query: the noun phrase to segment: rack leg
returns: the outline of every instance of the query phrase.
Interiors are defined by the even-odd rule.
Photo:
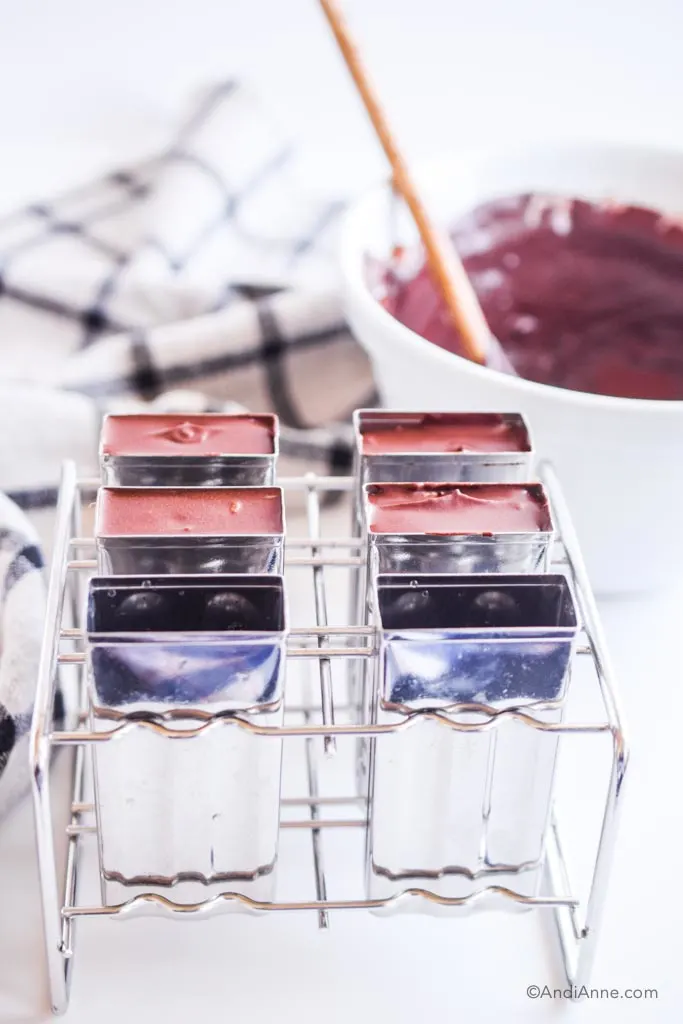
[[[331,662],[329,657],[319,657],[322,720],[324,725],[334,725],[335,719],[333,695]],[[327,603],[324,579],[324,569],[322,565],[316,565],[312,568],[316,619],[317,626],[323,628],[328,625]],[[315,486],[315,478],[312,476],[307,495],[307,513],[310,539],[320,538],[320,507],[319,496]],[[336,754],[336,740],[334,736],[326,735],[323,741],[325,753],[330,756]],[[324,637],[317,637],[318,648],[323,649],[326,643]],[[320,554],[320,549],[312,545],[310,554],[314,557]]]
[[[572,950],[571,943],[560,919],[560,912],[556,909],[556,918],[568,980],[579,989],[588,981],[594,958],[597,933],[605,899],[609,871],[613,855],[628,760],[628,749],[624,734],[623,719],[614,682],[614,674],[596,604],[576,533],[555,473],[550,463],[542,463],[541,476],[550,494],[553,511],[564,545],[566,563],[574,583],[577,601],[595,663],[602,700],[611,726],[613,741],[613,757],[604,813],[583,929]]]
[[[571,935],[561,907],[555,908],[555,916],[566,973],[570,984],[578,989],[589,982],[595,956],[598,933],[605,900],[610,866],[612,861],[622,800],[623,785],[627,763],[627,755],[620,732],[613,733],[613,756],[610,780],[591,886],[583,928]]]
[[[46,623],[38,671],[35,702],[29,742],[30,772],[35,820],[37,850],[48,974],[53,1012],[60,1014],[67,1010],[71,975],[71,962],[62,945],[62,902],[55,853],[50,780],[51,756],[50,734],[52,730],[57,673],[57,661],[66,587],[68,545],[74,504],[77,496],[76,471],[72,462],[64,465],[56,516],[55,540],[46,605]]]
[[[71,828],[80,824],[81,813],[80,808],[84,806],[84,782],[85,764],[87,755],[85,746],[81,745],[76,748],[73,757],[72,797],[70,821]],[[78,879],[78,863],[80,850],[78,834],[69,834],[68,841],[64,893],[64,905],[69,908],[77,904]],[[73,573],[67,579],[71,601],[71,615],[74,628],[79,626],[83,601],[85,597],[81,573]],[[75,922],[73,918],[64,916],[62,920],[61,947],[62,954],[65,959],[65,970],[70,974],[72,959],[74,954]],[[77,666],[78,679],[73,689],[74,710],[78,714],[86,705],[86,682],[84,665]],[[80,493],[76,493],[72,509],[71,536],[80,536],[82,532],[81,525],[81,506]]]
[[[80,848],[80,835],[71,833],[68,839],[65,892],[64,902],[66,907],[74,907],[77,903],[78,864]],[[70,822],[71,827],[78,826],[80,822],[80,812],[77,808],[83,803],[83,786],[86,751],[84,746],[79,746],[75,752],[74,767],[72,812]],[[74,955],[74,918],[64,915],[62,923],[61,950],[68,963]]]
[[[304,741],[308,794],[310,801],[310,817],[313,822],[319,821],[320,813],[318,802],[320,791],[317,767],[315,761],[316,752],[313,737],[307,737]],[[327,901],[327,888],[322,848],[322,838],[320,828],[312,827],[311,832],[311,837],[316,895],[318,901]],[[310,676],[307,670],[304,678],[304,708],[303,716],[306,726],[312,722],[310,691]],[[318,913],[318,925],[320,929],[325,930],[329,928],[329,913],[322,908]],[[305,666],[306,671],[310,666]]]
[[[322,902],[327,901],[327,893],[326,880],[323,863],[321,845],[321,832],[319,828],[312,828],[311,833],[313,851],[316,893],[317,900]],[[305,741],[306,761],[309,789],[312,800],[318,797],[318,787],[317,772],[314,761],[315,755],[313,738],[307,738]],[[319,928],[324,930],[329,928],[329,913],[325,910],[319,910],[318,915]],[[316,803],[312,803],[310,810],[312,820],[317,821],[319,817],[319,811]]]

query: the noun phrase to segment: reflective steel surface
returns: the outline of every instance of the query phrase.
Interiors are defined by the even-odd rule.
[[[277,851],[282,740],[251,736],[241,729],[222,729],[201,739],[169,739],[150,730],[135,731],[94,751],[102,879],[108,900],[129,899],[135,886],[173,893],[174,899],[194,901],[229,884],[237,891],[263,900],[271,895]],[[89,586],[87,656],[91,724],[95,731],[111,728],[113,721],[125,714],[157,722],[172,719],[175,729],[196,727],[198,715],[239,715],[271,727],[283,724],[286,622],[283,583],[281,577],[195,577],[95,578]]]
[[[402,732],[369,740],[369,784],[371,808],[367,855],[369,898],[384,897],[428,877],[440,895],[464,896],[490,875],[532,896],[536,892],[549,816],[558,736],[528,729],[514,721],[502,722],[490,733],[457,733],[427,719]],[[439,710],[464,722],[482,721],[482,711],[456,709],[456,705],[483,705],[496,709],[525,707],[545,721],[560,721],[578,623],[568,584],[563,576],[379,576],[374,601],[380,633],[379,662],[368,713],[377,724],[397,723],[415,711]]]

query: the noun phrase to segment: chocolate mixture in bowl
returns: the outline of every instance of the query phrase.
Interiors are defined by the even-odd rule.
[[[520,376],[541,383],[599,394],[641,398],[683,400],[683,222],[644,208],[536,195],[525,195],[499,199],[483,204],[457,222],[451,234],[478,295],[489,324]],[[424,266],[414,277],[392,272],[386,278],[385,306],[400,321],[431,342],[459,353],[459,340],[427,270]]]

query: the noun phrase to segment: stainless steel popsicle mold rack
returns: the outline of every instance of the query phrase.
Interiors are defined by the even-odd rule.
[[[93,722],[86,669],[85,589],[96,570],[93,540],[82,535],[82,508],[100,482],[77,479],[74,466],[65,464],[60,491],[44,638],[30,748],[47,958],[53,1011],[65,1012],[68,1002],[79,920],[84,917],[132,918],[151,914],[182,922],[234,911],[256,914],[310,911],[324,929],[337,911],[390,913],[412,911],[463,917],[474,911],[546,909],[556,921],[562,965],[570,982],[583,985],[591,969],[614,846],[628,754],[614,676],[575,533],[557,480],[550,466],[540,467],[557,531],[549,572],[566,577],[578,615],[578,632],[570,653],[572,678],[570,699],[562,714],[553,714],[553,704],[479,703],[470,698],[447,708],[376,713],[360,719],[349,664],[375,674],[386,647],[378,626],[357,622],[332,623],[333,587],[357,583],[366,558],[361,538],[326,535],[327,495],[342,492],[351,497],[358,491],[356,478],[307,476],[278,480],[288,502],[305,497],[309,535],[286,537],[285,582],[302,573],[308,586],[307,608],[290,608],[285,654],[284,712],[283,716],[228,714],[222,706],[184,712],[181,724],[170,713],[150,719],[118,707],[110,722]],[[87,884],[107,840],[100,825],[105,790],[93,792],[93,758],[139,735],[154,738],[162,747],[206,750],[237,735],[284,752],[279,828],[280,846],[296,846],[296,863],[310,862],[307,879],[294,878],[282,848],[268,894],[217,880],[192,899],[175,887],[136,886],[114,901],[98,867],[99,887]],[[480,823],[473,864],[421,871],[411,862],[388,879],[370,869],[380,821],[390,837],[402,804],[380,803],[379,790],[371,794],[357,765],[358,741],[401,742],[385,763],[410,755],[410,741],[423,730],[434,736],[432,752],[449,740],[449,763],[483,770],[474,819],[471,796],[463,814]],[[504,757],[514,788],[514,742],[551,772],[552,788],[545,797],[550,812],[542,823],[543,841],[534,861],[495,863],[485,855],[493,803],[511,795],[491,793],[495,758]],[[448,799],[448,806],[434,809],[432,824],[442,815],[445,830],[457,828],[457,786],[445,797],[427,793],[425,799]],[[70,774],[70,806],[58,806],[52,775],[67,760]],[[65,722],[55,722],[55,699],[59,685],[73,698]],[[589,792],[576,791],[576,762],[591,764]],[[467,939],[467,921],[453,920],[452,947]],[[171,802],[183,795],[163,773],[158,784],[172,787],[165,797]],[[66,822],[66,860],[60,856],[62,822]],[[506,845],[524,860],[525,843]],[[335,856],[335,844],[343,844],[343,857]],[[539,739],[551,741],[540,754]]]

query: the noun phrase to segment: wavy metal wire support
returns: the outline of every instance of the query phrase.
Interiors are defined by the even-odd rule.
[[[271,912],[294,911],[372,910],[397,909],[411,899],[422,899],[435,906],[448,907],[468,907],[492,897],[501,896],[513,903],[528,907],[571,907],[579,905],[576,899],[557,897],[529,897],[502,886],[488,886],[465,897],[443,897],[423,888],[409,888],[396,895],[382,899],[338,900],[325,900],[267,903],[257,901],[238,893],[222,893],[199,903],[178,904],[159,894],[142,894],[120,905],[99,907],[68,907],[62,912],[67,919],[88,916],[124,916],[129,917],[160,916],[211,917],[232,909],[231,904],[235,904],[257,915]]]
[[[288,541],[287,567],[310,566],[317,624],[291,630],[287,658],[318,660],[321,702],[317,708],[303,707],[286,709],[303,716],[303,723],[266,728],[248,720],[184,711],[183,717],[198,720],[196,728],[173,728],[173,712],[160,721],[121,720],[106,731],[95,733],[87,729],[84,652],[61,652],[62,642],[77,643],[84,638],[79,624],[84,574],[96,568],[92,558],[71,558],[94,544],[82,535],[80,517],[82,494],[98,487],[98,480],[78,480],[72,463],[63,468],[47,605],[46,625],[37,683],[36,702],[30,737],[30,757],[48,969],[53,1011],[61,1014],[68,1007],[76,921],[83,917],[130,917],[159,915],[174,919],[202,919],[236,909],[258,915],[294,910],[317,912],[320,927],[328,927],[329,912],[354,909],[391,912],[419,900],[438,908],[467,909],[483,903],[515,909],[546,907],[554,912],[568,982],[581,987],[590,970],[612,853],[628,755],[613,671],[571,520],[552,468],[545,465],[541,474],[550,496],[564,551],[554,564],[566,568],[583,621],[586,643],[576,653],[592,657],[604,712],[604,722],[548,723],[516,709],[497,710],[486,705],[464,704],[448,709],[451,715],[478,713],[480,722],[463,722],[438,712],[409,714],[404,722],[386,725],[351,725],[335,722],[331,667],[332,660],[374,656],[373,629],[365,626],[328,626],[324,567],[357,567],[361,556],[337,553],[359,551],[359,538],[320,538],[320,492],[353,490],[353,478],[313,476],[280,480],[285,490],[305,491],[310,537]],[[411,888],[385,899],[327,899],[327,882],[320,842],[322,829],[365,828],[367,819],[324,819],[319,814],[324,806],[364,804],[363,798],[321,795],[312,744],[319,742],[332,754],[338,737],[378,735],[406,730],[425,718],[458,732],[485,732],[510,719],[543,732],[611,736],[613,752],[608,790],[590,892],[584,907],[572,893],[558,822],[552,819],[545,859],[551,895],[530,897],[501,886],[489,885],[464,897],[443,897],[423,888]],[[282,799],[283,806],[308,806],[310,818],[282,822],[280,827],[310,832],[317,899],[264,903],[236,893],[222,893],[198,904],[180,904],[162,895],[142,894],[120,905],[82,906],[78,899],[79,864],[84,842],[97,834],[96,826],[83,820],[95,807],[84,800],[84,778],[91,745],[112,741],[134,729],[148,729],[174,740],[198,739],[212,729],[236,727],[259,736],[305,737],[309,794]],[[66,829],[67,852],[65,876],[59,876],[55,854],[50,765],[52,750],[64,746],[72,749],[73,765],[70,817]],[[62,666],[79,670],[77,709],[72,728],[53,729],[53,715],[57,678]],[[64,624],[67,606],[74,624]],[[311,721],[313,711],[321,718],[320,725]]]

